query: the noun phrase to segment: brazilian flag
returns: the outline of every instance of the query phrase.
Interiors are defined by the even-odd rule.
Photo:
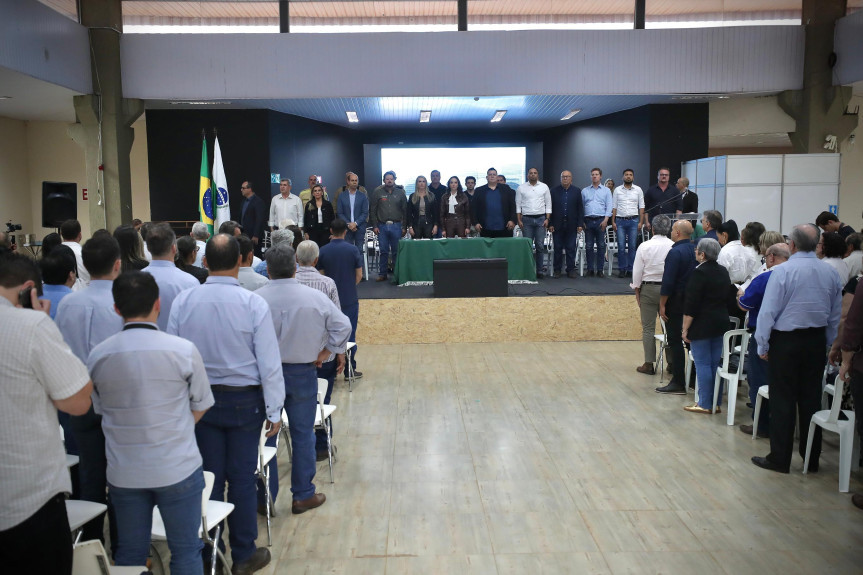
[[[206,138],[204,136],[202,148],[202,156],[200,172],[199,201],[199,205],[200,221],[207,225],[209,233],[213,236],[214,230],[214,204],[211,186],[210,168],[208,158]]]

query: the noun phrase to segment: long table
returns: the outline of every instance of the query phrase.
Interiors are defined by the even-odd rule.
[[[433,260],[506,258],[508,262],[508,279],[510,283],[536,282],[535,260],[533,254],[533,239],[520,237],[517,238],[484,238],[421,240],[400,240],[398,247],[398,254],[394,272],[395,281],[399,285],[416,285],[431,284],[433,280]]]

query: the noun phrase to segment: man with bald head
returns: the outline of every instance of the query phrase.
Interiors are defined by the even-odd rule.
[[[564,249],[566,257],[566,272],[568,277],[573,278],[578,277],[575,268],[575,256],[577,248],[578,232],[583,229],[584,211],[584,206],[580,190],[572,186],[572,172],[565,170],[560,174],[561,184],[551,190],[551,204],[552,208],[550,224],[549,228],[553,235],[554,254],[553,259],[553,278],[561,277]]]
[[[674,243],[666,256],[660,291],[660,317],[665,321],[668,345],[671,355],[672,379],[666,386],[655,388],[658,393],[681,395],[686,394],[686,386],[684,369],[685,355],[682,338],[684,291],[690,275],[697,265],[694,245],[690,240],[693,230],[691,224],[684,219],[674,223],[671,233],[671,238]]]
[[[822,392],[821,381],[826,359],[826,349],[835,339],[840,318],[843,283],[835,269],[816,257],[815,249],[819,242],[820,231],[814,224],[801,224],[792,229],[789,244],[791,255],[787,262],[775,268],[771,273],[758,314],[755,336],[758,356],[767,362],[770,391],[770,453],[765,457],[753,457],[752,461],[757,467],[788,474],[793,454],[795,417],[798,413],[801,433],[799,448],[800,457],[805,457],[807,443],[806,430],[813,414],[820,409]],[[804,473],[818,471],[821,446],[821,429],[817,427],[812,443],[808,469],[804,466]]]

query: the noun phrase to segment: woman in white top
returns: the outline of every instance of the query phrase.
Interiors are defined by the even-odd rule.
[[[845,254],[846,248],[844,239],[837,232],[826,232],[821,234],[816,250],[816,255],[836,270],[843,286],[850,280],[850,272],[846,263],[843,258]]]
[[[717,237],[722,247],[717,262],[728,270],[731,282],[738,285],[744,283],[756,274],[761,265],[761,258],[757,251],[750,246],[746,246],[741,243],[737,223],[733,220],[727,220],[717,230]]]

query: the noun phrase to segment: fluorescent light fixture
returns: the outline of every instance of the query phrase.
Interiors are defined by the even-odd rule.
[[[571,109],[565,116],[561,118],[562,121],[570,119],[581,111],[581,109]]]
[[[352,123],[358,123],[359,121],[357,114],[355,111],[346,111],[346,115],[349,122]]]
[[[424,110],[420,112],[420,123],[426,123],[430,122],[431,111],[429,110]]]
[[[232,103],[229,101],[170,101],[169,103],[172,105],[227,105]]]
[[[495,122],[500,122],[504,116],[507,112],[507,110],[497,110],[494,115],[492,119],[490,121],[494,123]]]
[[[12,97],[10,96],[0,96],[0,100],[12,99]]]

